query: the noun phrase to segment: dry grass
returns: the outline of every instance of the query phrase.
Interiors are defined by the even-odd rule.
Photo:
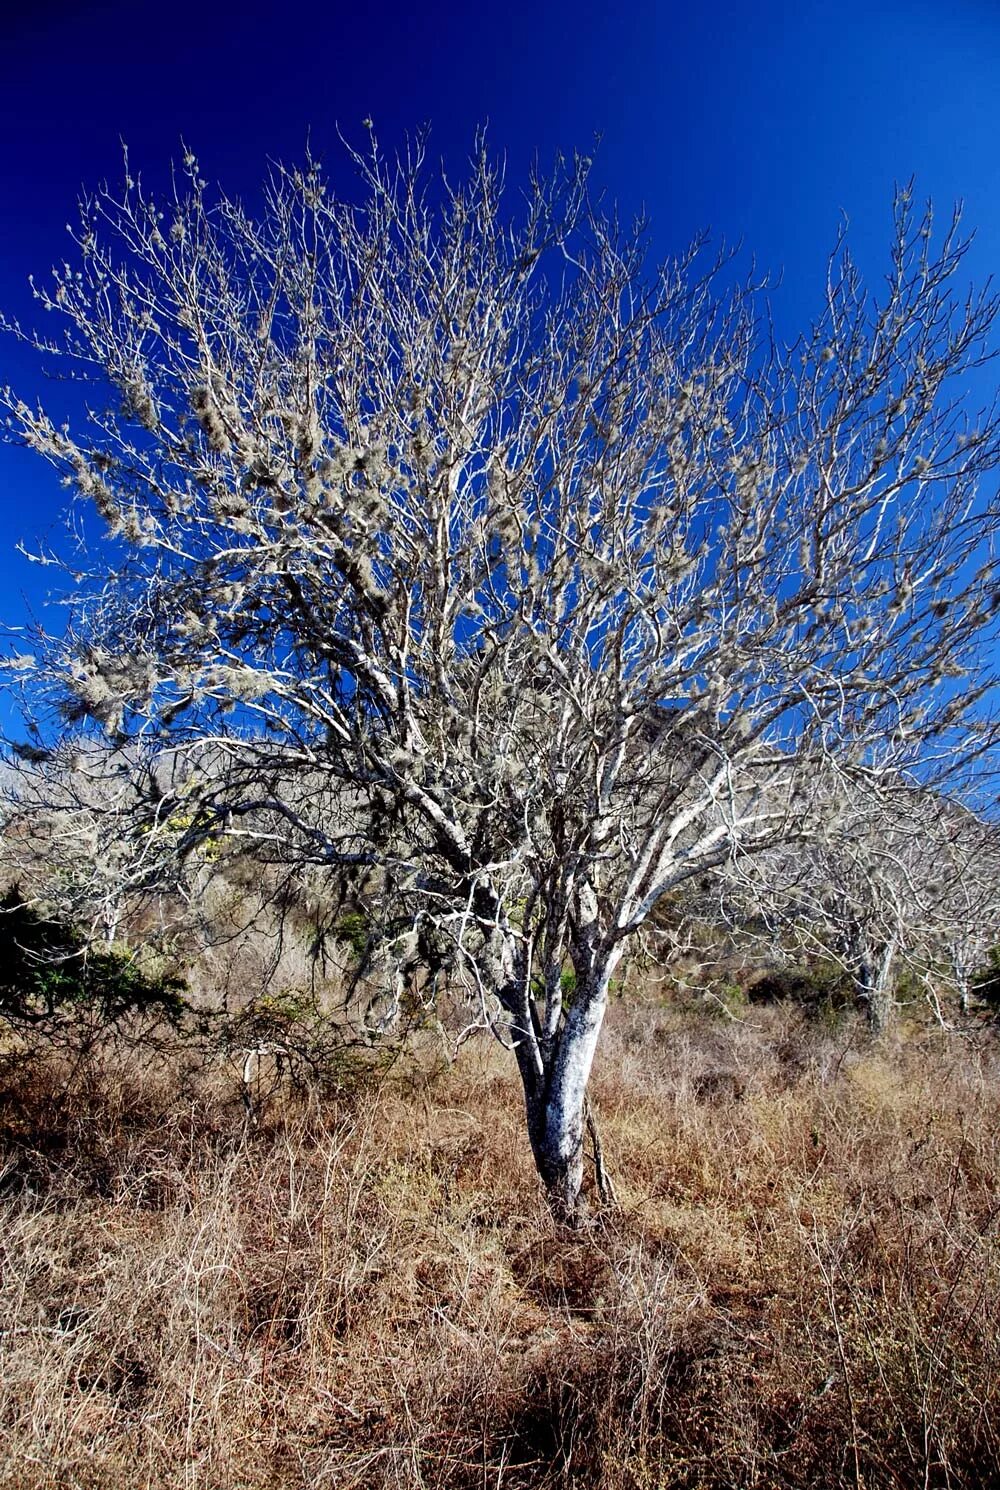
[[[147,1053],[95,1055],[83,1066],[8,1063],[0,1105],[3,1150],[0,1333],[0,1484],[11,1487],[205,1487],[519,1487],[562,1484],[640,1490],[671,1486],[983,1486],[1000,1483],[1000,1123],[995,1047],[916,1030],[876,1053],[849,1027],[824,1033],[777,1009],[731,1023],[622,1003],[614,1010],[595,1090],[622,1208],[583,1237],[554,1234],[525,1151],[519,1093],[500,1051],[482,1043],[444,1073],[415,1058],[341,1100],[275,1096],[256,1128],[247,1127],[237,1091],[220,1073]]]

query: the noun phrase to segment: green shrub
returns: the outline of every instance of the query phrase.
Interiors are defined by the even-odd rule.
[[[367,917],[361,911],[350,911],[341,916],[334,929],[336,937],[350,947],[356,959],[360,960],[368,949],[370,937],[370,929]]]
[[[1000,1013],[1000,947],[994,947],[989,951],[987,965],[971,978],[971,987],[976,996],[985,1002],[994,1013]]]
[[[560,974],[560,987],[562,1006],[564,1010],[569,1010],[572,1006],[575,996],[577,984],[577,974],[572,968],[564,968]],[[536,999],[543,999],[545,991],[543,980],[537,976],[531,979],[531,987],[532,993]]]
[[[742,986],[735,982],[723,981],[713,985],[710,991],[709,1007],[712,1012],[737,1017],[745,1011],[747,1004],[747,995]]]
[[[789,1002],[801,1004],[814,1013],[828,1015],[854,1004],[854,994],[848,973],[835,962],[821,958],[813,958],[808,963],[768,970],[748,985],[747,994],[750,1003],[763,1004]]]
[[[236,1013],[207,1014],[201,1026],[209,1049],[223,1052],[244,1076],[244,1102],[256,1117],[281,1088],[343,1096],[359,1093],[390,1065],[398,1053],[398,1044],[388,1042],[376,1048],[359,1039],[338,1015],[325,1012],[314,992],[289,986],[260,995]],[[252,1076],[252,1088],[246,1084],[248,1071]]]
[[[38,1027],[58,1023],[76,1013],[92,1012],[110,1024],[130,1013],[152,1011],[175,1021],[185,1010],[183,979],[169,975],[151,976],[140,969],[130,954],[118,948],[89,948],[79,929],[44,915],[28,904],[15,886],[0,902],[0,1019],[15,1026]]]

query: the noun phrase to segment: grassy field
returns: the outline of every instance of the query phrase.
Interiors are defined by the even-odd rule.
[[[250,1125],[231,1075],[177,1051],[109,1050],[80,1062],[10,1056],[3,1061],[0,1263],[0,1484],[12,1490],[273,1487],[503,1487],[978,1486],[1000,1485],[1000,1052],[992,1030],[962,1037],[915,1025],[875,1050],[852,1019],[822,1026],[793,1009],[750,1008],[740,1020],[622,1001],[614,1005],[593,1088],[620,1206],[580,1236],[553,1230],[527,1153],[518,1087],[503,1052],[483,1039],[448,1067],[428,1045],[341,1097],[277,1090]]]

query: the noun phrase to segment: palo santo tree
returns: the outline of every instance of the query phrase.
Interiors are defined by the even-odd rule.
[[[999,841],[995,823],[950,797],[884,771],[834,777],[822,806],[816,799],[809,836],[742,859],[738,854],[715,881],[719,918],[746,934],[762,936],[786,956],[816,956],[837,962],[848,976],[873,1036],[884,1034],[894,1016],[896,985],[904,974],[910,987],[922,988],[942,1024],[946,1022],[940,994],[955,993],[960,1011],[967,1014],[972,977],[983,970],[1000,934]]]
[[[459,185],[429,173],[420,141],[399,161],[385,158],[373,146],[355,155],[356,201],[334,196],[316,164],[271,173],[259,213],[207,187],[191,155],[163,200],[134,180],[84,199],[74,256],[36,296],[65,334],[10,329],[44,355],[67,359],[105,392],[70,426],[5,388],[9,434],[52,463],[105,528],[86,579],[76,552],[70,623],[59,636],[39,635],[16,671],[48,749],[57,717],[70,734],[102,728],[138,783],[117,833],[149,868],[223,833],[264,857],[354,876],[439,942],[486,1023],[512,1048],[523,1081],[531,1149],[557,1216],[580,1214],[586,1089],[613,976],[631,937],[667,891],[730,860],[810,836],[827,775],[955,774],[982,745],[998,577],[993,545],[1000,508],[980,480],[998,461],[997,417],[964,412],[965,375],[986,358],[997,299],[952,291],[965,249],[955,221],[935,244],[931,220],[898,195],[887,284],[870,299],[842,242],[832,256],[817,324],[790,350],[775,345],[759,287],[734,283],[731,260],[704,265],[702,247],[657,270],[646,265],[644,225],[627,230],[591,200],[586,158],[534,175],[509,211],[501,171],[481,144]]]

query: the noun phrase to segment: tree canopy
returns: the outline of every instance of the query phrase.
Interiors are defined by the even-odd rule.
[[[106,532],[91,558],[74,553],[69,625],[11,660],[39,727],[32,745],[64,765],[73,740],[99,725],[130,788],[117,796],[116,835],[144,879],[221,833],[278,862],[327,866],[442,939],[481,1019],[513,1048],[524,1083],[532,1150],[557,1210],[570,1216],[579,1202],[585,1091],[610,983],[628,940],[663,896],[693,876],[822,836],[824,807],[837,781],[862,784],[869,801],[900,790],[969,790],[991,747],[1000,503],[982,480],[998,463],[997,410],[968,407],[967,376],[989,358],[997,297],[956,287],[965,248],[956,216],[937,237],[931,214],[897,194],[886,283],[870,294],[842,241],[831,255],[817,319],[791,348],[776,343],[763,290],[701,244],[660,268],[647,263],[645,224],[625,227],[590,197],[584,157],[533,175],[511,208],[500,167],[480,143],[458,185],[427,170],[420,140],[401,159],[383,155],[356,152],[357,199],[334,197],[316,163],[271,171],[259,213],[208,187],[190,153],[162,199],[133,178],[83,199],[75,255],[36,296],[64,329],[53,336],[7,328],[92,381],[86,417],[65,425],[5,387],[8,434],[51,462]],[[571,1008],[564,1005],[565,966],[577,977]]]

